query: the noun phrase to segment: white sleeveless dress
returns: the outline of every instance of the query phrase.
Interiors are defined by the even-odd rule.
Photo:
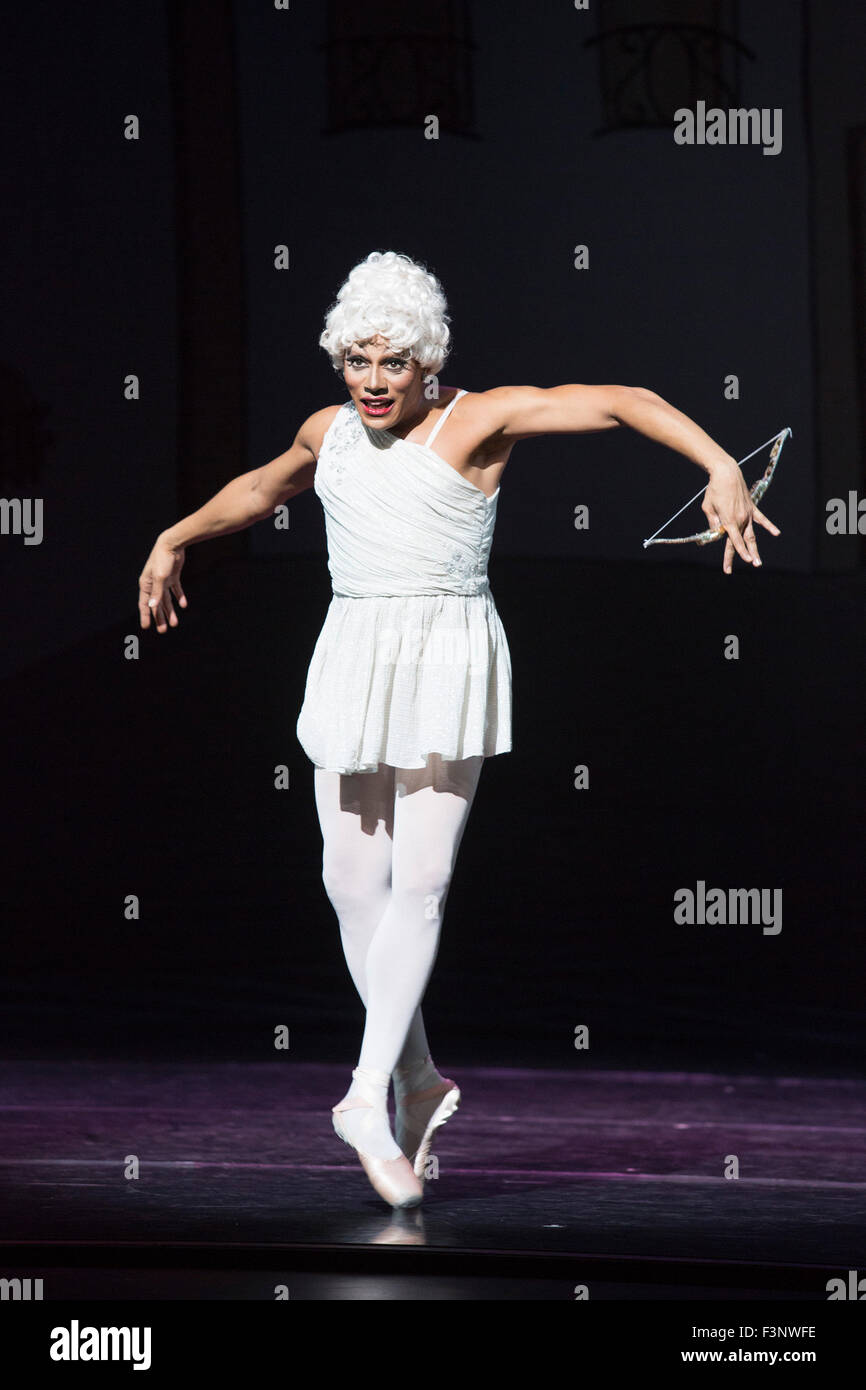
[[[340,408],[323,438],[313,484],[324,510],[333,596],[311,658],[297,729],[298,739],[314,766],[343,773],[375,772],[381,763],[404,768],[423,768],[433,752],[448,760],[503,753],[511,750],[511,660],[506,636],[489,587],[487,566],[495,525],[499,487],[490,499],[430,447],[462,391],[451,399],[424,445],[367,426],[351,399]]]

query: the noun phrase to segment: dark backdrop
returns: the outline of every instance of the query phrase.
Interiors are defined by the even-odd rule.
[[[863,9],[855,4],[550,4],[533,11],[487,2],[421,7],[320,5],[282,9],[248,4],[33,4],[10,15],[3,63],[5,180],[2,381],[4,496],[44,499],[42,544],[2,535],[7,1055],[273,1056],[273,1027],[288,1024],[294,1057],[354,1057],[362,1021],[322,885],[311,768],[293,734],[308,660],[329,599],[321,510],[311,491],[292,504],[288,532],[263,523],[239,537],[190,550],[182,626],[162,637],[137,632],[137,576],[156,534],[235,476],[285,450],[305,415],[345,394],[315,339],[347,270],[372,248],[404,250],[442,277],[453,317],[454,347],[443,385],[620,381],[657,389],[739,457],[786,424],[794,429],[765,507],[784,533],[762,541],[763,571],[721,576],[721,548],[642,551],[640,542],[701,485],[696,467],[629,432],[523,442],[505,472],[490,576],[514,658],[515,751],[487,763],[454,881],[427,1012],[436,1054],[501,1061],[849,1071],[862,1069],[863,540],[826,535],[826,499],[863,486],[862,449]],[[725,92],[740,105],[783,109],[783,149],[678,147],[658,108],[684,92]],[[783,930],[674,924],[673,893],[702,879],[710,886],[783,889]],[[636,23],[668,43],[624,64],[623,27]],[[663,28],[686,18],[716,35],[706,50]],[[424,139],[423,119],[442,112],[440,139]],[[572,528],[577,502],[590,505],[590,530]],[[590,1025],[589,1055],[571,1044],[579,1023]],[[589,270],[573,268],[575,245],[589,246]],[[722,656],[729,633],[740,636],[740,660]],[[573,788],[575,765],[589,765],[589,789]],[[739,400],[724,399],[727,374],[739,376]]]

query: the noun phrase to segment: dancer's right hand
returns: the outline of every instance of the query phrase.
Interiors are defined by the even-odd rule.
[[[180,582],[180,573],[185,560],[185,548],[175,548],[159,537],[139,577],[139,601],[140,623],[142,629],[148,629],[153,614],[158,634],[166,631],[168,626],[178,626],[179,621],[172,602],[172,593],[182,607],[187,607],[187,600]]]

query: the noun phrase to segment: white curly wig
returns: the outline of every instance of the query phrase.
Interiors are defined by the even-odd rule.
[[[379,334],[397,351],[408,349],[423,371],[438,375],[448,355],[450,336],[446,299],[441,284],[433,273],[407,256],[393,251],[374,251],[352,269],[338,292],[337,299],[328,311],[319,344],[329,354],[335,372],[343,374],[345,350],[354,342],[362,343]]]

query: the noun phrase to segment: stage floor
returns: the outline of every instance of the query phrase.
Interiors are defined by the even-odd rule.
[[[393,1214],[371,1188],[352,1152],[332,1131],[330,1109],[346,1091],[348,1069],[328,1064],[82,1061],[6,1063],[2,1070],[2,1275],[44,1278],[44,1299],[272,1299],[279,1283],[292,1299],[573,1299],[580,1284],[592,1298],[827,1299],[826,1281],[858,1268],[866,1242],[866,1084],[857,1080],[585,1069],[576,1054],[571,1070],[449,1067],[462,1092],[461,1109],[440,1131],[434,1151],[439,1167],[418,1210]],[[740,1177],[725,1177],[735,1157]],[[139,1177],[126,1177],[135,1158]]]

